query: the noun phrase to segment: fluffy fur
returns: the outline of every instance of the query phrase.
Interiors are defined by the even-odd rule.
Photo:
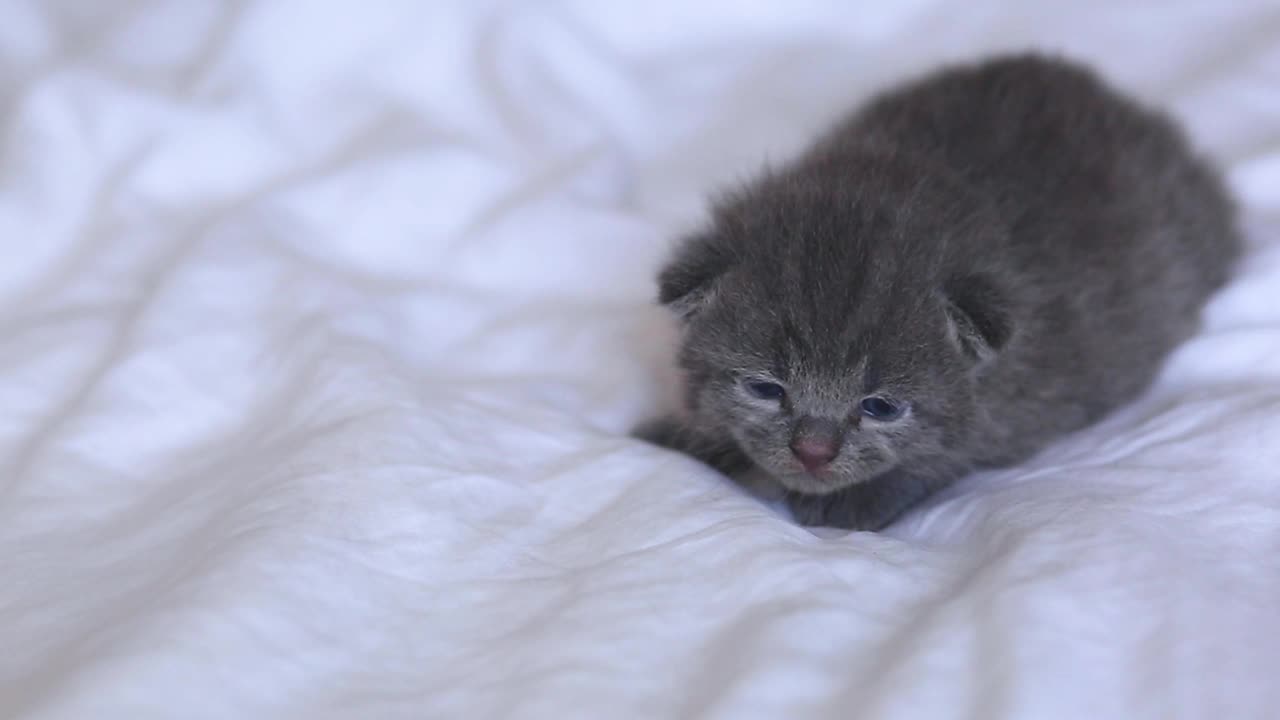
[[[733,475],[759,467],[783,486],[799,521],[860,529],[881,529],[931,492],[976,467],[1015,464],[1056,438],[1094,421],[1144,391],[1171,349],[1195,330],[1201,305],[1225,282],[1240,245],[1229,200],[1214,172],[1191,151],[1170,119],[1122,97],[1081,66],[1036,56],[1017,56],[946,69],[875,98],[792,162],[717,202],[710,226],[683,241],[659,277],[660,301],[681,316],[684,331],[678,359],[685,372],[685,412],[649,424],[637,432],[649,440],[693,454]],[[811,472],[791,447],[815,432],[839,452],[829,464]],[[876,420],[858,409],[866,397],[888,398],[902,410],[899,417]],[[782,398],[762,398],[750,388],[761,381],[783,387]]]

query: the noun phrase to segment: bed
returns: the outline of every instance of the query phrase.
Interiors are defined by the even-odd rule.
[[[0,242],[0,648],[0,718],[1270,718],[1280,713],[1280,111],[1280,10],[1272,3],[728,2],[108,2],[6,1],[0,8]],[[790,154],[841,111],[880,87],[947,61],[1032,47],[1091,62],[1120,87],[1171,110],[1222,168],[1239,200],[1249,251],[1234,282],[1212,300],[1201,333],[1178,350],[1143,400],[1016,468],[971,476],[882,534],[803,529],[697,462],[627,438],[631,425],[672,405],[672,322],[653,304],[653,274],[675,238],[702,219],[706,195]]]

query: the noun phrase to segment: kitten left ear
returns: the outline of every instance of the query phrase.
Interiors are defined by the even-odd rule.
[[[984,363],[1000,352],[1012,336],[1014,327],[1006,296],[991,278],[982,274],[970,274],[953,278],[944,284],[943,291],[944,305],[948,318],[949,332],[962,351],[977,363]]]
[[[732,263],[732,256],[713,235],[698,235],[685,239],[671,261],[664,267],[659,276],[659,303],[670,308],[684,319],[691,318],[710,299],[716,280],[728,270]]]

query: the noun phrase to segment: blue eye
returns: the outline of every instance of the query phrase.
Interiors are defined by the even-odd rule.
[[[861,400],[860,407],[862,414],[872,419],[884,421],[895,419],[902,413],[902,408],[897,404],[883,397],[873,396]]]
[[[780,385],[776,383],[763,381],[753,381],[746,384],[747,389],[755,396],[762,399],[771,400],[780,400],[784,398],[786,393],[784,388]]]

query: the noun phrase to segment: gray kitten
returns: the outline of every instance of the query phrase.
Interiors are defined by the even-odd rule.
[[[1215,173],[1193,153],[1171,119],[1122,97],[1083,67],[1041,56],[1013,56],[943,70],[873,99],[792,163],[758,179],[715,205],[711,226],[684,241],[659,278],[661,302],[682,318],[686,413],[641,426],[638,436],[687,452],[734,476],[759,468],[780,483],[799,522],[857,529],[881,529],[927,495],[974,468],[1013,464],[1141,394],[1173,347],[1195,330],[1201,306],[1227,279],[1241,248],[1231,203]]]

